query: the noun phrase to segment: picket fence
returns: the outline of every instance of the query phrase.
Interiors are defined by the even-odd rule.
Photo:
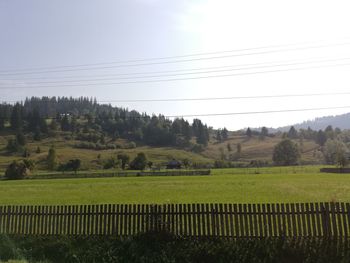
[[[72,205],[54,206],[0,206],[0,233],[11,235],[43,235],[96,236],[100,235],[126,237],[150,231],[168,231],[178,236],[198,238],[205,237],[236,238],[292,237],[325,237],[346,238],[350,237],[350,203],[294,203],[290,204],[167,204],[161,205],[139,204]]]

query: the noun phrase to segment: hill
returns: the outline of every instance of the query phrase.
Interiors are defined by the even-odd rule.
[[[26,158],[32,159],[35,163],[37,171],[44,171],[48,169],[46,160],[50,146],[56,150],[58,164],[63,164],[73,159],[81,159],[81,170],[98,170],[118,167],[117,154],[127,154],[131,160],[140,152],[145,153],[153,168],[160,168],[165,167],[166,163],[174,159],[187,163],[193,168],[245,166],[250,165],[271,165],[274,146],[283,139],[286,134],[279,133],[271,134],[264,134],[254,129],[251,135],[247,135],[245,131],[230,132],[225,129],[214,130],[203,123],[198,119],[194,119],[192,123],[182,119],[171,120],[161,115],[157,116],[152,116],[132,110],[99,104],[91,98],[51,98],[45,97],[26,99],[23,103],[9,104],[0,104],[0,171],[4,171],[10,161]],[[316,164],[321,162],[320,151],[320,137],[323,144],[327,138],[334,138],[339,135],[336,130],[321,134],[311,130],[306,130],[288,136],[299,145],[302,164]]]
[[[335,128],[346,129],[350,129],[350,113],[345,113],[347,114],[343,114],[334,116],[328,116],[317,118],[313,120],[304,121],[304,122],[287,126],[281,127],[275,130],[284,131],[288,131],[291,126],[294,126],[297,130],[302,129],[306,129],[309,127],[314,130],[323,130],[328,126],[330,125]]]

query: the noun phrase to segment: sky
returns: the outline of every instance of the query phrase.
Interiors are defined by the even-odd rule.
[[[227,99],[223,100],[115,102],[121,100],[187,99],[202,98],[265,96],[296,94],[350,93],[350,34],[348,29],[350,5],[349,1],[303,0],[247,0],[243,1],[219,0],[180,0],[172,1],[150,0],[0,0],[0,101],[16,101],[32,96],[84,96],[95,97],[100,101],[152,114],[163,114],[169,116],[267,111],[348,106],[349,108],[281,113],[214,116],[199,117],[211,127],[234,130],[249,127],[280,127],[324,116],[340,114],[350,111],[350,94],[296,97]]]

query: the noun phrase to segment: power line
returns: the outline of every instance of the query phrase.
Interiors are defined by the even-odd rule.
[[[315,60],[315,59],[307,61],[303,60],[296,60],[272,61],[256,63],[247,63],[236,65],[230,65],[220,66],[208,67],[192,68],[172,70],[152,71],[136,72],[109,74],[88,75],[82,76],[63,76],[50,78],[44,77],[25,78],[17,79],[9,78],[11,79],[4,79],[2,80],[15,81],[40,80],[53,79],[62,79],[83,78],[88,77],[99,78],[108,77],[123,76],[146,75],[150,75],[168,73],[187,72],[205,70],[218,69],[231,68],[235,68],[251,66],[268,65],[274,64],[289,63],[307,63],[326,62],[340,60],[346,60],[350,58],[339,58],[335,59],[327,59],[319,60],[321,59]]]
[[[194,114],[176,115],[172,115],[164,116],[167,118],[178,118],[199,117],[206,117],[221,116],[242,115],[249,115],[262,114],[281,113],[294,112],[315,111],[320,110],[341,109],[346,109],[350,108],[350,106],[338,106],[334,107],[326,107],[314,108],[294,109],[279,110],[259,111],[243,112],[223,113],[219,113],[199,114]]]
[[[267,68],[282,67],[300,65],[320,63],[329,62],[333,62],[340,61],[349,60],[350,58],[342,58],[340,59],[333,59],[323,60],[309,61],[289,63],[270,65],[261,66],[245,67],[234,68],[215,70],[211,70],[194,72],[190,72],[170,74],[165,74],[145,76],[124,77],[110,78],[88,79],[67,80],[55,81],[28,82],[25,83],[28,84],[35,85],[40,84],[51,84],[79,82],[90,81],[107,81],[111,80],[134,79],[156,78],[167,77],[171,77],[189,75],[205,74],[212,73],[225,72],[245,70],[254,69]]]
[[[0,71],[0,73],[3,72],[27,71],[35,70],[54,69],[72,67],[85,67],[89,66],[106,65],[110,64],[129,63],[148,61],[159,60],[169,59],[180,58],[196,56],[200,56],[217,54],[228,53],[255,50],[273,48],[292,46],[299,45],[301,44],[282,44],[280,45],[274,45],[257,47],[240,49],[228,50],[220,51],[206,52],[189,54],[172,56],[157,57],[140,59],[126,60],[114,61],[110,62],[90,63],[85,64],[67,65],[58,66],[46,67],[42,67],[30,68],[11,70],[4,71]]]
[[[174,99],[170,98],[164,99],[141,99],[127,100],[129,99],[123,100],[100,100],[97,102],[104,103],[129,102],[169,102],[190,101],[202,101],[223,100],[228,100],[249,99],[256,99],[277,98],[299,97],[304,97],[325,96],[350,95],[350,92],[336,92],[332,93],[320,93],[298,94],[290,94],[272,95],[250,96],[245,96],[223,97],[217,97],[195,98],[184,98]]]
[[[198,114],[194,114],[172,115],[165,115],[157,114],[159,115],[154,114],[145,116],[144,115],[134,116],[126,116],[122,118],[126,119],[137,119],[152,118],[152,116],[162,116],[165,118],[176,118],[207,117],[229,116],[240,115],[249,115],[266,114],[281,113],[296,112],[317,111],[321,110],[342,109],[350,109],[350,106],[336,106],[332,107],[324,107],[312,108],[292,109],[278,110],[256,111],[241,112],[219,113],[214,113]],[[58,119],[54,117],[50,118],[47,119]]]
[[[0,71],[0,76],[19,75],[37,74],[61,72],[81,71],[88,70],[100,69],[119,68],[127,67],[146,66],[162,64],[168,64],[188,62],[195,61],[207,60],[220,59],[224,58],[245,56],[258,55],[283,52],[288,51],[293,51],[313,49],[318,49],[322,48],[339,46],[350,45],[350,42],[344,42],[346,43],[328,44],[301,47],[271,50],[239,54],[224,55],[218,56],[205,57],[197,58],[185,59],[181,59],[166,61],[162,61],[146,63],[125,64],[110,66],[97,67],[83,68],[63,69],[59,70],[40,70],[45,68],[28,69],[28,71],[22,70]],[[57,67],[51,67],[51,69],[57,68],[78,67],[78,66],[61,66]],[[99,65],[122,63],[120,62],[110,62],[108,63],[99,63]],[[93,64],[86,64],[84,66],[90,65],[95,65]],[[220,51],[225,53],[230,51]],[[186,56],[192,56],[190,55],[183,55]],[[157,59],[163,59],[162,57]],[[259,49],[258,47],[254,49]],[[49,67],[45,69],[50,69]],[[79,65],[82,67],[83,65]]]
[[[68,87],[75,87],[90,86],[113,85],[133,84],[148,83],[164,82],[181,81],[186,80],[207,79],[212,78],[231,77],[238,76],[255,75],[259,74],[272,73],[285,72],[302,70],[309,69],[317,69],[322,68],[342,66],[346,66],[350,65],[350,63],[342,63],[344,64],[325,65],[321,66],[303,67],[283,69],[271,70],[251,72],[238,73],[226,74],[216,75],[200,76],[192,77],[176,78],[166,79],[152,80],[130,81],[117,82],[107,83],[90,83],[57,85],[37,86],[23,86],[1,87],[0,89],[20,89],[45,88]]]

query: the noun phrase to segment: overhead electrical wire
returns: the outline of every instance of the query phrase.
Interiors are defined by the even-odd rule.
[[[170,118],[178,118],[199,117],[203,117],[222,116],[243,115],[267,114],[278,113],[296,112],[315,111],[321,110],[340,109],[346,109],[350,108],[350,106],[337,106],[333,107],[327,107],[311,108],[295,109],[275,110],[260,111],[240,112],[222,113],[218,113],[198,114],[194,114],[174,115],[167,115],[163,117]]]
[[[36,85],[39,84],[46,84],[69,83],[75,82],[94,81],[106,81],[111,80],[134,79],[156,78],[167,77],[171,77],[189,75],[193,75],[213,73],[224,72],[236,71],[254,69],[267,68],[282,67],[300,65],[320,63],[331,62],[350,60],[350,58],[342,58],[338,59],[331,59],[323,60],[309,61],[289,63],[279,64],[266,65],[262,66],[244,67],[233,68],[216,70],[212,70],[193,72],[178,73],[170,74],[165,74],[145,76],[123,77],[102,78],[94,79],[82,79],[70,80],[52,81],[26,82],[26,84]]]
[[[191,98],[181,98],[175,99],[177,98],[157,99],[133,99],[127,100],[129,99],[121,100],[98,100],[99,103],[110,103],[137,102],[170,102],[193,101],[207,101],[224,100],[228,100],[251,99],[256,99],[279,98],[300,97],[304,97],[327,96],[350,95],[350,92],[334,92],[332,93],[320,93],[298,94],[289,94],[271,95],[249,96],[242,96],[220,97],[213,97]]]
[[[0,71],[0,76],[21,75],[36,74],[53,73],[62,72],[81,71],[101,69],[118,68],[122,68],[142,66],[146,66],[162,64],[168,64],[189,62],[194,61],[209,60],[243,56],[260,55],[272,53],[276,53],[288,51],[295,51],[312,49],[316,49],[339,46],[350,45],[350,42],[343,42],[345,43],[327,44],[298,47],[292,48],[288,48],[273,50],[267,50],[263,51],[246,53],[215,56],[208,57],[204,57],[185,59],[178,59],[166,61],[160,61],[144,63],[126,64],[117,65],[109,66],[100,66],[94,67],[94,65],[100,65],[119,64],[124,62],[113,62],[101,63],[89,64],[66,66],[48,67],[17,70]],[[222,51],[217,53],[213,52],[212,53],[216,54],[223,53],[227,53],[231,51]],[[193,56],[199,56],[197,55],[182,55],[186,57]],[[144,60],[129,60],[129,62],[136,61],[146,61]],[[166,57],[162,58],[158,58],[152,59],[149,60],[161,59],[165,59]],[[263,49],[261,48],[255,48],[256,49]]]
[[[244,70],[249,68],[241,68],[251,66],[250,68],[256,68],[255,66],[263,65],[263,67],[268,66],[281,66],[280,63],[283,66],[294,64],[302,64],[311,63],[328,62],[344,60],[349,60],[350,58],[343,58],[327,59],[313,58],[313,59],[305,61],[305,59],[277,61],[271,61],[256,63],[246,63],[242,64],[218,66],[206,67],[193,68],[181,69],[169,70],[153,71],[135,72],[107,74],[90,75],[80,76],[70,76],[48,77],[37,77],[16,79],[12,78],[8,79],[3,79],[1,80],[16,81],[41,80],[70,79],[74,78],[78,79],[81,78],[85,78],[80,81],[89,80],[92,78],[115,77],[118,76],[131,76],[146,75],[145,77],[149,77],[147,75],[151,75],[167,73],[171,73],[186,72],[206,70],[219,69],[223,69],[232,68],[232,70]],[[192,72],[194,73],[200,74],[200,72]],[[90,79],[86,79],[87,76]]]
[[[92,86],[115,85],[131,84],[146,83],[166,82],[179,81],[187,80],[206,79],[212,78],[229,77],[239,76],[252,75],[282,72],[295,71],[309,69],[315,69],[331,67],[346,66],[350,65],[350,63],[341,63],[343,64],[324,65],[318,66],[302,67],[282,69],[268,70],[263,71],[247,72],[227,74],[213,75],[200,76],[190,77],[176,78],[164,79],[150,80],[128,81],[115,82],[101,83],[83,83],[71,84],[51,85],[39,86],[41,85],[35,86],[29,86],[25,84],[21,84],[25,86],[0,87],[0,89],[27,89],[46,88],[69,87],[77,87]]]
[[[314,111],[324,110],[339,109],[350,109],[350,105],[349,106],[345,106],[323,107],[310,108],[292,109],[276,110],[256,111],[236,112],[220,113],[216,113],[194,114],[171,115],[154,114],[145,116],[146,115],[132,116],[126,116],[122,118],[129,119],[139,119],[150,118],[153,116],[162,116],[169,119],[172,118],[188,118],[195,117],[193,118],[200,117],[213,117],[224,116],[245,115],[270,114],[277,113],[299,112]],[[54,117],[50,118],[47,119],[58,119]]]

